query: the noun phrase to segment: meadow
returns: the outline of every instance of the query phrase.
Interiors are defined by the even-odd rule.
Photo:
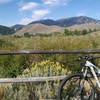
[[[74,71],[74,72],[79,70],[79,64],[74,62],[67,62],[67,60],[73,59],[79,56],[80,55],[59,55],[61,54],[53,55],[49,55],[51,54],[45,55],[41,55],[37,54],[39,55],[16,55],[18,56],[12,55],[4,56],[0,56],[0,77],[28,77],[35,76],[33,77],[40,76],[46,76],[63,75],[67,74]],[[43,37],[37,36],[27,37],[21,36],[23,37],[5,36],[0,36],[0,51],[4,51],[23,50],[62,50],[60,49],[67,50],[72,50],[91,49],[99,49],[100,47],[100,36],[99,32],[95,32],[90,34],[85,35],[73,36],[55,36]],[[35,100],[44,100],[47,98],[56,98],[56,95],[58,87],[60,82],[59,81],[51,82],[45,81],[47,82],[41,83],[35,83],[37,84],[32,83],[14,84],[5,84],[7,85],[1,84],[0,87],[0,96],[1,100]],[[66,61],[65,63],[57,62],[59,61]]]

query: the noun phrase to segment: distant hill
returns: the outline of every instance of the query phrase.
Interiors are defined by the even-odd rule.
[[[82,31],[83,29],[90,30],[88,29],[95,30],[93,29],[100,30],[100,24],[98,23],[87,23],[87,24],[73,25],[74,26],[64,27],[57,26],[55,25],[49,26],[42,24],[33,24],[27,25],[20,30],[15,33],[17,35],[23,35],[25,33],[29,33],[34,35],[37,34],[41,33],[42,34],[47,34],[56,32],[60,32],[63,33],[65,29],[68,29],[73,31],[76,30]]]
[[[16,25],[9,27],[15,31],[17,31],[23,28],[25,25],[17,24]]]
[[[17,35],[24,35],[24,33],[29,33],[34,35],[37,34],[41,34],[39,33],[44,34],[49,34],[55,32],[63,32],[64,30],[62,27],[56,26],[55,25],[49,26],[42,24],[29,24],[31,25],[27,25],[20,30],[15,33]]]
[[[74,17],[68,18],[57,20],[58,25],[64,27],[66,27],[76,25],[90,23],[100,23],[100,21],[89,17],[84,16],[80,16],[78,17]]]
[[[49,19],[34,21],[30,23],[27,25],[23,25],[17,24],[11,27],[1,26],[0,27],[0,34],[4,35],[9,34],[13,34],[15,31],[15,34],[19,35],[23,35],[25,33],[29,33],[34,35],[35,34],[40,34],[38,33],[47,34],[57,32],[64,32],[64,29],[67,28],[71,30],[75,30],[75,29],[79,30],[88,29],[86,30],[91,29],[93,30],[94,29],[100,30],[100,20],[95,19],[90,17],[84,16],[79,16],[77,17],[63,18],[64,19],[55,20]]]
[[[9,35],[14,33],[16,32],[12,29],[8,27],[0,25],[0,35]]]
[[[67,27],[75,25],[83,24],[88,23],[100,23],[100,20],[96,20],[96,19],[85,16],[81,16],[77,17],[73,17],[61,19],[55,21],[53,20],[48,19],[44,20],[34,21],[29,24],[40,24],[38,23],[50,26],[54,25],[63,27]]]
[[[28,33],[33,34],[37,34],[41,33],[43,34],[47,34],[55,32],[62,32],[60,33],[64,32],[65,27],[66,28],[70,30],[77,30],[75,29],[80,30],[87,29],[85,30],[93,29],[91,30],[95,29],[100,30],[100,21],[89,17],[84,16],[80,16],[78,17],[74,17],[63,19],[56,20],[56,21],[48,19],[36,21],[32,22],[24,27],[20,30],[15,33],[15,34],[20,35],[22,35],[27,32]]]
[[[57,22],[53,20],[49,19],[45,19],[45,20],[34,21],[30,23],[29,22],[29,26],[31,24],[42,24],[50,26],[55,25],[57,25]]]
[[[78,24],[68,27],[69,30],[77,30],[75,29],[80,30],[86,29],[87,30],[91,29],[92,30],[97,29],[95,30],[100,30],[100,23],[84,23],[86,24],[82,24],[76,25]]]

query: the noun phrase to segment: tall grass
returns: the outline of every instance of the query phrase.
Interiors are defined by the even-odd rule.
[[[5,46],[4,46],[1,48],[5,50],[6,49],[10,50],[9,49],[17,50],[15,49],[32,49],[39,50],[37,49],[41,50],[54,49],[63,49],[67,50],[80,49],[96,49],[100,47],[100,41],[99,43],[100,35],[98,32],[97,34],[95,33],[93,34],[91,34],[83,36],[59,36],[43,37],[38,37],[40,36],[34,37],[29,37],[31,38],[25,37],[17,38],[12,36],[6,37],[8,36],[2,36],[1,35],[0,40],[3,40],[9,43],[10,41],[10,44],[6,44],[7,47],[5,49]],[[12,48],[8,48],[8,46],[10,47]],[[1,46],[1,42],[0,44]]]
[[[36,50],[57,50],[61,49],[66,50],[87,49],[99,49],[100,47],[100,34],[98,33],[93,33],[95,34],[91,34],[82,36],[60,36],[42,37],[37,36],[35,37],[19,37],[21,38],[10,36],[1,36],[0,39],[0,49],[1,51],[6,50],[11,50],[9,51],[16,50],[20,50],[24,49],[29,50],[31,49]],[[21,76],[21,78],[24,74],[25,78],[27,76],[42,76],[46,75],[46,77],[48,73],[47,71],[51,68],[53,72],[50,74],[50,76],[54,74],[55,75],[64,74],[62,70],[67,67],[67,70],[78,70],[77,67],[72,68],[70,66],[68,62],[64,64],[64,66],[63,68],[60,64],[60,70],[59,72],[59,67],[56,67],[59,65],[54,64],[55,66],[51,65],[53,66],[47,67],[50,65],[43,65],[42,67],[43,62],[38,62],[34,64],[34,61],[39,60],[44,60],[48,59],[50,61],[57,61],[55,60],[62,61],[66,60],[77,57],[73,55],[31,55],[29,56],[23,55],[19,56],[0,56],[0,68],[1,72],[0,73],[0,77],[14,77]],[[8,85],[8,88],[4,87],[6,86],[1,86],[0,89],[0,98],[2,98],[5,100],[14,100],[18,99],[17,97],[22,93],[20,98],[19,96],[19,100],[22,100],[21,96],[22,98],[23,96],[23,100],[30,97],[35,94],[34,93],[35,92],[39,95],[37,95],[38,98],[42,98],[41,100],[47,96],[49,97],[49,95],[45,94],[45,95],[43,94],[49,91],[51,95],[55,96],[54,89],[52,93],[50,82],[49,84],[48,82],[45,84],[36,84],[34,87],[34,85],[30,83],[27,85],[23,84],[20,86],[16,85]],[[47,91],[43,90],[43,88],[47,88]],[[55,86],[59,83],[54,83]],[[7,98],[8,97],[8,98],[9,99],[4,99],[3,97]],[[26,74],[27,70],[29,71],[31,71],[27,73]],[[31,72],[34,73],[30,75],[30,72]],[[27,94],[26,97],[23,95]],[[37,65],[39,66],[36,67],[36,65]],[[51,64],[51,62],[48,63]],[[45,66],[47,68],[44,68]],[[33,94],[31,94],[29,93],[33,93]],[[6,94],[8,94],[8,96],[7,96]],[[42,73],[45,72],[44,74]],[[36,91],[33,90],[35,89]],[[75,65],[77,66],[77,64]],[[35,70],[35,66],[36,68]],[[54,66],[54,70],[53,68]],[[46,69],[44,70],[42,69]],[[46,70],[46,72],[44,71]],[[57,72],[59,73],[56,73]],[[8,92],[9,91],[11,92]],[[12,97],[13,96],[15,97]]]

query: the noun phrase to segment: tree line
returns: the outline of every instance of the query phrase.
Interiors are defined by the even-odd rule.
[[[85,29],[81,30],[82,31],[75,29],[74,31],[67,29],[64,30],[64,35],[68,36],[69,35],[85,35],[89,33],[99,31],[96,29],[92,29],[94,30],[90,29],[89,30]]]
[[[38,36],[45,37],[56,36],[61,34],[67,36],[72,35],[70,36],[75,35],[85,35],[93,32],[100,31],[96,29],[90,29],[86,30],[88,29],[79,30],[75,29],[76,30],[70,30],[66,28],[65,27],[64,32],[60,33],[62,32],[55,32],[47,34],[48,33],[40,33],[32,34],[28,32],[26,32],[22,35],[24,36],[20,36],[13,35],[16,37],[21,37],[25,36],[23,37],[31,37]]]

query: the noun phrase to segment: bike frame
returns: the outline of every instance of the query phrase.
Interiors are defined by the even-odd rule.
[[[86,76],[88,72],[88,68],[89,68],[93,76],[96,81],[97,86],[100,88],[100,82],[97,76],[98,73],[100,76],[100,69],[93,64],[89,61],[86,61],[85,64],[86,68],[84,74],[84,78]],[[96,72],[97,70],[97,74]]]

